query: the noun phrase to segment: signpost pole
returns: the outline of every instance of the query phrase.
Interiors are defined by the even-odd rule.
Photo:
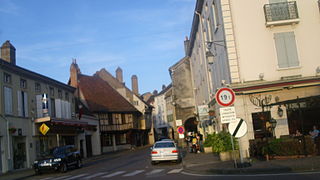
[[[237,163],[235,155],[235,152],[233,151],[235,151],[233,139],[233,137],[231,134],[230,138],[231,136],[232,151],[232,155],[234,162],[234,167],[237,168]]]
[[[243,163],[243,156],[241,152],[242,152],[241,149],[241,145],[240,138],[238,138],[239,147],[240,161],[242,165]]]

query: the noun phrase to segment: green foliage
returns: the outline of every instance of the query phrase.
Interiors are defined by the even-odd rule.
[[[312,154],[315,152],[314,145],[311,138],[309,137],[305,137],[305,146],[304,148],[302,137],[300,138],[290,138],[282,139],[284,138],[274,139],[270,139],[267,141],[261,141],[255,142],[255,145],[250,147],[251,149],[255,148],[254,149],[256,153],[255,154],[251,154],[251,156],[258,155],[262,155],[281,156],[302,155],[306,152],[308,154]]]
[[[226,132],[219,132],[221,133],[216,133],[208,135],[204,143],[204,146],[207,147],[212,147],[214,153],[215,152],[217,153],[231,151],[232,149],[231,137],[230,133]],[[238,144],[234,137],[233,140],[233,141],[235,145],[235,149],[238,149]]]

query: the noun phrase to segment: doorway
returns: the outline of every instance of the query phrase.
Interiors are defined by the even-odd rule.
[[[87,135],[85,136],[86,140],[86,145],[87,157],[91,157],[92,155],[92,146],[91,135]]]
[[[25,138],[23,137],[13,137],[13,163],[14,169],[19,169],[26,168],[26,147]]]
[[[193,117],[188,119],[187,119],[184,124],[185,130],[187,132],[198,132],[197,126],[198,124],[198,122],[197,122],[195,117]]]

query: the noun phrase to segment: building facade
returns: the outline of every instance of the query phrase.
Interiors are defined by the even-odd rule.
[[[126,87],[125,83],[123,81],[123,72],[122,70],[119,66],[116,71],[116,77],[112,76],[106,69],[102,69],[94,74],[107,82],[116,90],[142,114],[138,118],[139,125],[141,144],[139,145],[153,144],[154,140],[153,134],[152,131],[152,106],[151,106],[147,103],[140,97],[138,87],[138,79],[136,75],[131,76],[132,83],[131,81],[132,87],[130,91],[130,89]]]
[[[306,1],[300,0],[293,1],[281,0],[242,1],[232,0],[198,0],[190,37],[189,54],[191,58],[191,67],[193,68],[194,86],[201,86],[202,77],[198,73],[203,60],[204,71],[208,72],[208,82],[203,88],[203,92],[209,99],[209,107],[215,111],[215,128],[217,132],[227,128],[220,123],[219,111],[220,107],[216,104],[214,99],[205,90],[209,87],[209,92],[215,92],[219,88],[227,86],[233,89],[236,93],[235,105],[237,117],[244,119],[248,125],[248,133],[240,139],[242,146],[241,153],[245,156],[249,156],[249,140],[273,136],[277,137],[292,134],[297,130],[307,135],[313,125],[320,125],[315,113],[319,110],[320,80],[320,54],[317,50],[320,40],[320,23],[319,2],[315,0]],[[195,92],[196,105],[199,105],[204,98]]]
[[[68,85],[42,75],[23,68],[16,65],[15,52],[14,46],[7,40],[1,47],[1,56],[0,61],[1,65],[0,72],[1,83],[0,94],[1,99],[0,118],[0,151],[0,156],[1,172],[32,167],[34,160],[38,157],[47,152],[52,148],[57,146],[69,144],[75,145],[79,149],[81,149],[80,144],[84,130],[91,131],[90,127],[95,128],[94,124],[90,125],[86,122],[80,121],[75,117],[75,99],[73,95],[75,89]],[[47,132],[42,134],[40,127],[45,125]]]
[[[101,146],[100,145],[101,152],[108,152],[117,151],[123,149],[129,149],[133,145],[140,145],[142,141],[140,133],[138,117],[142,114],[107,82],[97,76],[89,76],[81,74],[80,69],[75,61],[71,63],[70,72],[70,85],[78,89],[76,95],[79,99],[80,103],[92,114],[99,120],[99,130]]]

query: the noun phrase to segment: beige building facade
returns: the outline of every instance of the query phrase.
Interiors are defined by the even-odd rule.
[[[220,106],[216,104],[214,98],[211,93],[215,94],[217,89],[223,87],[230,87],[236,92],[236,98],[235,105],[237,117],[244,119],[248,125],[248,133],[240,139],[242,145],[241,152],[244,156],[249,156],[249,140],[273,136],[292,135],[297,129],[307,135],[313,125],[320,126],[316,113],[320,107],[319,103],[320,89],[320,54],[317,48],[320,41],[320,23],[319,2],[315,0],[298,0],[294,1],[278,0],[245,1],[229,0],[198,0],[194,17],[190,38],[189,54],[191,59],[191,65],[193,73],[194,87],[203,86],[200,93],[195,93],[196,105],[206,104],[205,99],[209,99],[209,108],[215,111],[215,127],[216,131],[227,129],[227,125],[221,125],[219,113]],[[207,78],[205,71],[209,74]],[[302,115],[297,114],[299,110]]]

